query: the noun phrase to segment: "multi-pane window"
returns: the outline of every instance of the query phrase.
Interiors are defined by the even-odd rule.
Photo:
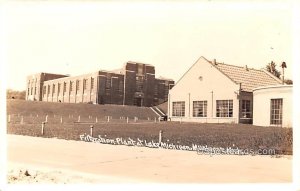
[[[28,95],[30,94],[30,88],[28,88],[27,96]]]
[[[33,93],[33,86],[31,89],[31,96]]]
[[[272,125],[281,125],[282,123],[282,110],[283,100],[281,99],[271,99],[271,108],[270,115],[271,113],[270,120],[271,118],[270,123]]]
[[[79,89],[79,85],[80,81],[78,80],[76,80],[76,95],[78,93]]]
[[[158,85],[156,85],[158,84],[154,85],[154,96],[157,96],[158,94]]]
[[[216,103],[216,117],[233,117],[233,100],[217,100]]]
[[[70,85],[69,90],[71,93],[73,90],[73,81],[70,81]]]
[[[251,104],[250,100],[242,100],[242,118],[251,118],[251,109],[250,102]]]
[[[34,95],[36,95],[37,87],[35,87],[34,91]]]
[[[185,103],[184,101],[181,101],[177,102],[173,102],[173,105],[172,116],[177,116],[182,117],[180,116],[185,116]]]
[[[63,87],[63,93],[67,92],[66,91],[66,88],[67,84],[68,83],[64,82]]]
[[[91,91],[94,87],[94,78],[91,78]]]
[[[137,91],[136,89],[137,92],[142,92],[143,90],[144,77],[142,76],[136,76],[136,87]]]
[[[193,117],[207,117],[207,101],[193,101]]]

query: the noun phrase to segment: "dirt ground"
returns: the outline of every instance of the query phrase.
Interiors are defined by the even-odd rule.
[[[154,149],[142,147],[133,147],[117,145],[109,145],[76,141],[34,137],[15,135],[7,135],[8,145],[8,170],[7,178],[9,183],[103,183],[288,183],[292,181],[292,156],[283,156],[279,158],[268,156],[248,156],[220,155],[216,156],[200,155],[193,151],[185,151],[160,149]]]

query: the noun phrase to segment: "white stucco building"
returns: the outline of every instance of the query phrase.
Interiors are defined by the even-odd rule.
[[[177,121],[201,122],[206,123],[252,123],[253,113],[253,90],[258,87],[274,85],[280,85],[281,81],[265,70],[261,69],[261,70],[231,65],[208,60],[201,56],[180,79],[175,85],[169,93],[168,106],[168,115],[171,121]]]
[[[253,125],[262,126],[273,126],[292,127],[292,91],[293,85],[280,85],[278,86],[271,86],[261,87],[254,89],[253,94],[253,101],[254,105],[253,116]]]

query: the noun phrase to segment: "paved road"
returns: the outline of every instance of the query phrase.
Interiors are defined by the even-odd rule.
[[[267,156],[209,156],[199,155],[195,152],[191,151],[181,151],[161,149],[153,149],[140,147],[117,146],[75,141],[71,141],[23,136],[13,135],[8,135],[8,161],[14,163],[18,163],[30,166],[43,167],[64,170],[70,170],[82,173],[88,173],[106,177],[102,182],[147,182],[170,183],[219,183],[278,182],[292,182],[292,161],[291,157],[274,158]]]

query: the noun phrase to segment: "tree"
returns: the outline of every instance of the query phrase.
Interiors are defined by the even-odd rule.
[[[9,99],[21,99],[25,100],[26,91],[17,91],[9,89],[8,88],[6,98]]]
[[[293,81],[289,79],[285,79],[287,80],[284,80],[285,84],[292,85],[293,83]]]
[[[272,62],[267,64],[269,65],[266,66],[267,71],[271,73],[278,78],[280,78],[281,74],[281,72],[276,69],[276,65],[275,62],[271,61]]]

